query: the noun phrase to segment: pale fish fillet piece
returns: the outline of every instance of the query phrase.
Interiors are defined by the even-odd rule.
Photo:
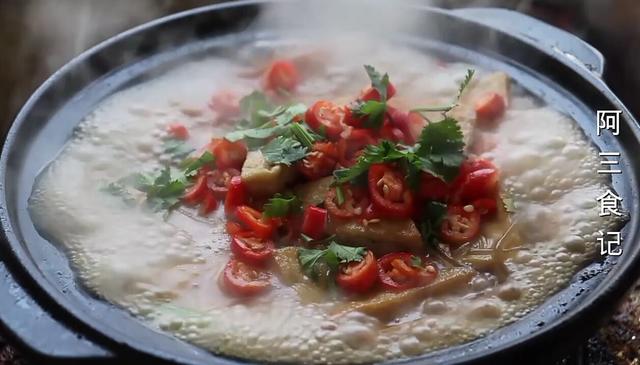
[[[495,93],[502,96],[506,102],[507,106],[509,105],[510,78],[505,72],[495,72],[476,79],[474,78],[471,83],[463,93],[458,106],[457,106],[449,112],[449,116],[453,117],[458,121],[464,136],[465,147],[472,146],[474,131],[476,124],[475,106],[478,101],[488,94]]]
[[[467,267],[454,267],[441,270],[436,280],[427,286],[414,288],[400,292],[383,292],[368,298],[344,303],[340,303],[335,306],[332,311],[333,314],[340,315],[352,311],[357,311],[383,319],[388,319],[400,313],[424,298],[431,296],[439,295],[453,291],[467,285],[472,277],[476,275],[476,271]]]

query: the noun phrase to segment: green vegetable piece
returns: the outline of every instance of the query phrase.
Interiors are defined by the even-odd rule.
[[[294,162],[302,159],[306,156],[308,149],[298,141],[292,138],[283,136],[278,136],[260,149],[265,159],[272,164],[281,164],[290,165]]]
[[[300,212],[302,209],[302,203],[300,199],[295,195],[290,193],[288,194],[284,194],[276,193],[264,206],[263,214],[267,217],[283,217]]]
[[[198,170],[206,166],[210,166],[212,169],[215,168],[215,158],[209,151],[205,151],[200,157],[194,160],[185,160],[186,165],[184,169],[184,175],[188,177],[192,177],[196,175]]]
[[[365,247],[354,247],[341,245],[333,241],[323,250],[300,248],[298,251],[298,258],[304,272],[307,276],[315,280],[322,276],[333,276],[337,273],[339,264],[343,263],[358,262],[362,261],[366,252]]]

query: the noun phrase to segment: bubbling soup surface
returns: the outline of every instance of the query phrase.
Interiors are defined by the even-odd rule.
[[[469,265],[454,270],[438,262],[443,288],[406,299],[392,292],[363,298],[324,288],[300,273],[273,271],[270,290],[252,298],[236,297],[221,289],[220,276],[231,255],[223,207],[204,217],[196,209],[184,205],[168,214],[147,209],[143,193],[131,188],[124,192],[108,188],[109,184],[141,171],[149,172],[180,160],[167,151],[167,127],[179,121],[190,133],[184,145],[196,149],[236,128],[235,124],[218,122],[219,112],[208,106],[212,96],[224,89],[241,96],[263,88],[260,59],[251,64],[234,58],[212,57],[180,66],[156,78],[109,97],[82,121],[75,136],[42,174],[30,198],[30,211],[40,229],[66,250],[81,282],[97,295],[136,314],[155,327],[215,352],[254,360],[311,363],[358,363],[413,356],[475,339],[524,316],[552,294],[565,287],[579,269],[596,258],[598,233],[621,223],[613,218],[600,217],[596,199],[610,189],[607,179],[597,174],[598,154],[573,120],[523,93],[510,93],[505,113],[495,125],[478,129],[473,115],[459,115],[466,145],[466,154],[491,161],[499,171],[501,197],[509,196],[516,208],[483,225],[483,239],[460,249],[452,247],[450,254]],[[329,50],[319,46],[275,50],[277,57],[313,61],[290,98],[309,106],[320,98],[345,105],[370,83],[361,65],[369,64],[388,74],[398,93],[388,103],[399,109],[450,103],[455,97],[468,69],[477,70],[467,92],[469,99],[494,77],[508,84],[508,76],[461,63],[447,63],[397,44],[375,47],[358,43]],[[498,264],[484,256],[508,230],[509,239]],[[297,258],[285,249],[276,250],[276,266]],[[460,278],[448,287],[445,275]]]

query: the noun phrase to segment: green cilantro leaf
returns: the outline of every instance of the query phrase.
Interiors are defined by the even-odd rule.
[[[412,267],[418,268],[422,268],[423,264],[422,259],[418,256],[412,255],[410,258],[410,262]]]
[[[423,240],[430,245],[437,245],[438,236],[442,222],[446,216],[447,208],[445,204],[434,201],[428,201],[424,207],[424,209],[419,226]]]
[[[253,124],[254,128],[243,129],[237,130],[226,134],[225,138],[232,142],[238,141],[244,139],[251,139],[253,145],[263,145],[269,138],[280,135],[288,131],[290,125],[294,120],[297,115],[303,114],[306,110],[305,104],[296,104],[286,107],[279,107],[270,111],[263,111],[257,113],[261,119],[262,123],[257,125]]]
[[[515,203],[512,197],[507,192],[503,192],[500,194],[500,198],[502,202],[503,206],[504,209],[507,213],[512,214],[516,212],[516,208]]]
[[[195,176],[199,169],[203,167],[208,166],[215,168],[215,157],[209,151],[205,151],[199,158],[195,159],[188,159],[182,164],[185,164],[184,171],[184,176],[191,177]]]
[[[178,204],[187,186],[186,180],[184,175],[180,175],[175,178],[171,176],[170,168],[167,166],[161,170],[158,176],[154,177],[150,175],[140,174],[135,174],[131,178],[136,189],[142,192],[146,193],[147,201],[148,205],[155,211],[165,210],[171,210]]]
[[[290,134],[307,148],[311,148],[313,145],[313,143],[321,139],[321,137],[309,130],[309,129],[305,124],[299,123],[291,123],[289,130]]]
[[[468,69],[464,79],[459,86],[458,95],[457,93],[456,102],[458,102],[459,101],[465,89],[467,88],[471,81],[476,71],[472,69]]]
[[[286,127],[280,126],[267,126],[269,125],[261,127],[241,130],[237,130],[226,134],[225,139],[234,142],[245,139],[260,140],[265,140],[273,136],[282,134],[286,129]],[[264,144],[264,142],[257,142],[260,144]]]
[[[283,217],[300,212],[302,209],[302,202],[296,195],[292,194],[283,194],[277,193],[264,205],[263,209],[265,217]]]
[[[365,65],[364,67],[371,81],[371,86],[376,90],[380,96],[380,100],[371,100],[359,102],[352,108],[353,113],[360,117],[366,117],[363,124],[365,128],[378,129],[383,125],[384,117],[387,107],[387,91],[389,84],[389,79],[388,74],[381,75],[372,65]]]
[[[362,154],[358,159],[355,165],[349,168],[338,169],[333,172],[334,176],[335,184],[342,184],[356,179],[363,174],[367,173],[372,164],[389,162],[405,158],[408,151],[400,150],[397,145],[392,142],[384,140],[377,145],[370,145],[365,148]]]
[[[359,262],[363,260],[366,250],[364,247],[356,247],[341,245],[334,241],[329,244],[327,248],[328,251],[333,252],[341,264],[342,263]]]
[[[464,79],[459,86],[458,93],[454,101],[450,104],[438,106],[419,107],[411,109],[410,111],[419,113],[428,112],[441,112],[445,114],[454,108],[459,105],[460,98],[461,98],[464,91],[470,83],[475,73],[476,70],[468,69]],[[422,116],[427,119],[425,115]]]
[[[314,249],[298,248],[298,259],[304,273],[309,277],[315,280],[322,274],[328,274],[322,271],[329,269],[324,261],[325,260],[326,250]]]
[[[336,195],[336,202],[338,206],[341,206],[345,201],[344,193],[341,186],[337,186],[335,187]]]
[[[386,102],[382,102],[374,100],[369,100],[369,101],[357,103],[356,109],[352,109],[358,117],[366,117],[363,122],[363,126],[366,128],[375,129],[379,129],[382,125],[384,121],[384,116],[387,108]]]
[[[365,70],[370,78],[372,87],[376,89],[380,96],[380,100],[384,102],[387,100],[387,90],[389,83],[389,79],[388,74],[381,75],[373,66],[369,65],[364,65]]]
[[[101,191],[112,195],[118,197],[122,198],[125,204],[131,206],[135,204],[136,200],[129,192],[123,184],[119,182],[111,182],[100,189]]]
[[[289,106],[285,108],[283,108],[282,112],[274,116],[277,125],[287,125],[292,122],[293,122],[296,116],[306,113],[307,108],[304,104],[298,103]]]
[[[417,157],[416,162],[418,162],[422,170],[430,173],[447,181],[453,180],[458,173],[461,164],[464,158],[463,151],[464,147],[463,134],[456,120],[448,117],[441,121],[430,123],[424,127],[418,140],[419,146],[415,152]]]
[[[278,136],[260,149],[265,159],[272,164],[281,164],[290,165],[294,162],[303,159],[306,155],[308,149],[298,141],[292,138],[283,136]]]
[[[343,264],[362,261],[366,252],[365,247],[354,247],[341,245],[333,241],[324,249],[315,249],[299,248],[298,253],[298,258],[304,273],[309,277],[315,280],[320,277],[331,276],[335,275],[338,270],[339,264]]]
[[[189,146],[184,142],[180,140],[176,139],[169,139],[164,142],[163,147],[163,152],[170,155],[174,158],[183,159],[196,150]]]
[[[242,98],[239,103],[241,113],[246,119],[248,126],[255,127],[261,125],[269,120],[269,116],[264,115],[266,111],[273,111],[274,107],[268,100],[265,94],[258,91],[253,91],[252,93]]]

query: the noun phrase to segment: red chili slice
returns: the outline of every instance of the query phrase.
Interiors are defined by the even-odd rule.
[[[262,213],[248,206],[244,205],[238,207],[236,210],[236,216],[240,223],[249,230],[255,233],[256,236],[263,239],[269,239],[274,232],[275,226],[270,220],[263,219]]]
[[[218,202],[214,194],[210,189],[206,189],[204,197],[201,204],[199,208],[199,214],[203,216],[206,216],[212,212],[217,208],[218,204]]]
[[[196,180],[195,184],[188,189],[185,193],[182,198],[183,202],[190,205],[194,205],[200,202],[204,197],[207,190],[207,180],[206,175],[199,175]]]
[[[410,217],[413,211],[413,197],[411,191],[407,188],[402,175],[388,164],[375,164],[370,167],[368,175],[368,184],[371,201],[379,212],[390,217],[399,218],[403,218]]]
[[[375,144],[376,140],[369,129],[352,129],[349,134],[349,135],[342,139],[338,143],[338,153],[340,165],[344,167],[350,167],[354,165],[365,147],[372,144]]]
[[[282,91],[293,92],[297,87],[300,81],[300,78],[298,70],[295,64],[288,60],[281,59],[273,62],[271,64],[267,69],[264,76],[265,89],[276,92]]]
[[[343,123],[346,125],[351,126],[355,128],[363,128],[363,125],[365,118],[357,116],[353,111],[353,108],[357,108],[358,104],[357,102],[353,102],[343,107],[344,113]]]
[[[231,259],[225,267],[222,276],[222,288],[228,293],[237,296],[254,296],[263,293],[271,286],[269,273],[252,267],[236,259]]]
[[[183,124],[179,123],[173,123],[168,126],[167,130],[170,135],[177,139],[184,140],[188,139],[189,138],[189,134],[188,130]]]
[[[346,264],[341,264],[336,279],[337,284],[345,291],[355,293],[364,293],[370,290],[376,282],[378,277],[378,269],[375,257],[371,251],[367,251],[367,252],[362,260],[358,262],[353,262]]]
[[[475,106],[476,118],[480,121],[489,122],[494,121],[499,118],[504,114],[506,107],[506,103],[504,97],[496,93],[490,93],[478,101]]]
[[[318,133],[326,135],[328,139],[335,141],[339,139],[341,134],[344,129],[343,121],[344,115],[344,109],[329,101],[321,100],[313,104],[305,113],[305,121],[312,129]]]
[[[368,87],[367,89],[363,90],[361,94],[360,99],[365,101],[372,100],[380,101],[380,96],[379,91],[372,87]],[[390,83],[389,83],[387,87],[387,100],[391,99],[396,93],[396,89],[394,85]]]
[[[447,214],[442,222],[440,234],[443,241],[453,245],[460,245],[476,238],[480,231],[480,213],[476,210],[467,211],[461,206],[450,206],[447,211]]]
[[[228,168],[226,169],[217,169],[209,173],[207,183],[209,187],[213,192],[217,199],[224,200],[228,192],[231,179],[236,176],[240,176],[240,171],[234,168]]]
[[[499,178],[497,168],[490,161],[482,159],[476,159],[463,162],[458,175],[452,184],[451,192],[451,201],[456,204],[469,202],[481,198],[494,198],[497,192]]]
[[[378,274],[380,282],[384,288],[396,291],[401,291],[429,284],[437,277],[438,272],[436,266],[429,262],[428,258],[416,256],[410,253],[402,252],[388,254],[378,259]]]
[[[334,143],[328,142],[315,142],[311,152],[301,161],[296,164],[297,169],[306,177],[311,180],[319,179],[319,178],[331,175],[336,165],[338,157],[337,149]]]
[[[240,114],[240,107],[239,103],[240,99],[237,94],[231,91],[227,90],[220,90],[213,95],[209,103],[210,109],[216,113],[218,119],[226,121],[236,117]]]
[[[208,147],[209,150],[215,158],[216,167],[220,169],[226,169],[230,168],[241,169],[247,155],[247,149],[243,142],[238,141],[236,142],[231,142],[225,139],[213,139]]]
[[[408,113],[392,107],[388,106],[387,109],[387,113],[389,118],[390,124],[401,132],[401,134],[392,131],[395,137],[402,136],[402,142],[408,145],[414,145],[420,132],[416,134],[413,129],[411,125],[414,121],[413,113]],[[421,123],[420,131],[425,124]],[[422,119],[421,117],[418,118]]]
[[[383,124],[379,131],[380,138],[391,141],[395,142],[399,142],[406,143],[406,137],[403,131],[390,121],[386,116]]]
[[[246,203],[248,199],[246,187],[240,176],[235,176],[230,179],[228,188],[228,192],[225,199],[225,212],[227,215],[231,215],[235,214],[236,208]]]
[[[445,201],[449,193],[449,187],[447,183],[440,179],[428,173],[422,173],[420,179],[420,188],[419,186],[418,196],[423,199],[441,201]]]
[[[275,249],[274,242],[269,239],[264,240],[247,233],[240,231],[235,234],[232,238],[230,246],[232,252],[236,258],[246,263],[256,266],[262,265],[272,258]]]
[[[308,206],[304,212],[302,227],[301,229],[303,234],[315,239],[320,239],[324,235],[326,227],[327,221],[327,210],[325,209],[314,206]]]
[[[348,185],[344,185],[339,188],[342,192],[344,200],[341,204],[338,201],[338,195],[337,191],[338,187],[334,187],[329,190],[325,198],[325,206],[332,217],[344,219],[355,218],[363,215],[366,209],[369,204],[369,200],[365,190]]]
[[[482,198],[475,200],[472,204],[481,216],[490,216],[494,215],[497,211],[497,203],[496,199],[492,198]]]

